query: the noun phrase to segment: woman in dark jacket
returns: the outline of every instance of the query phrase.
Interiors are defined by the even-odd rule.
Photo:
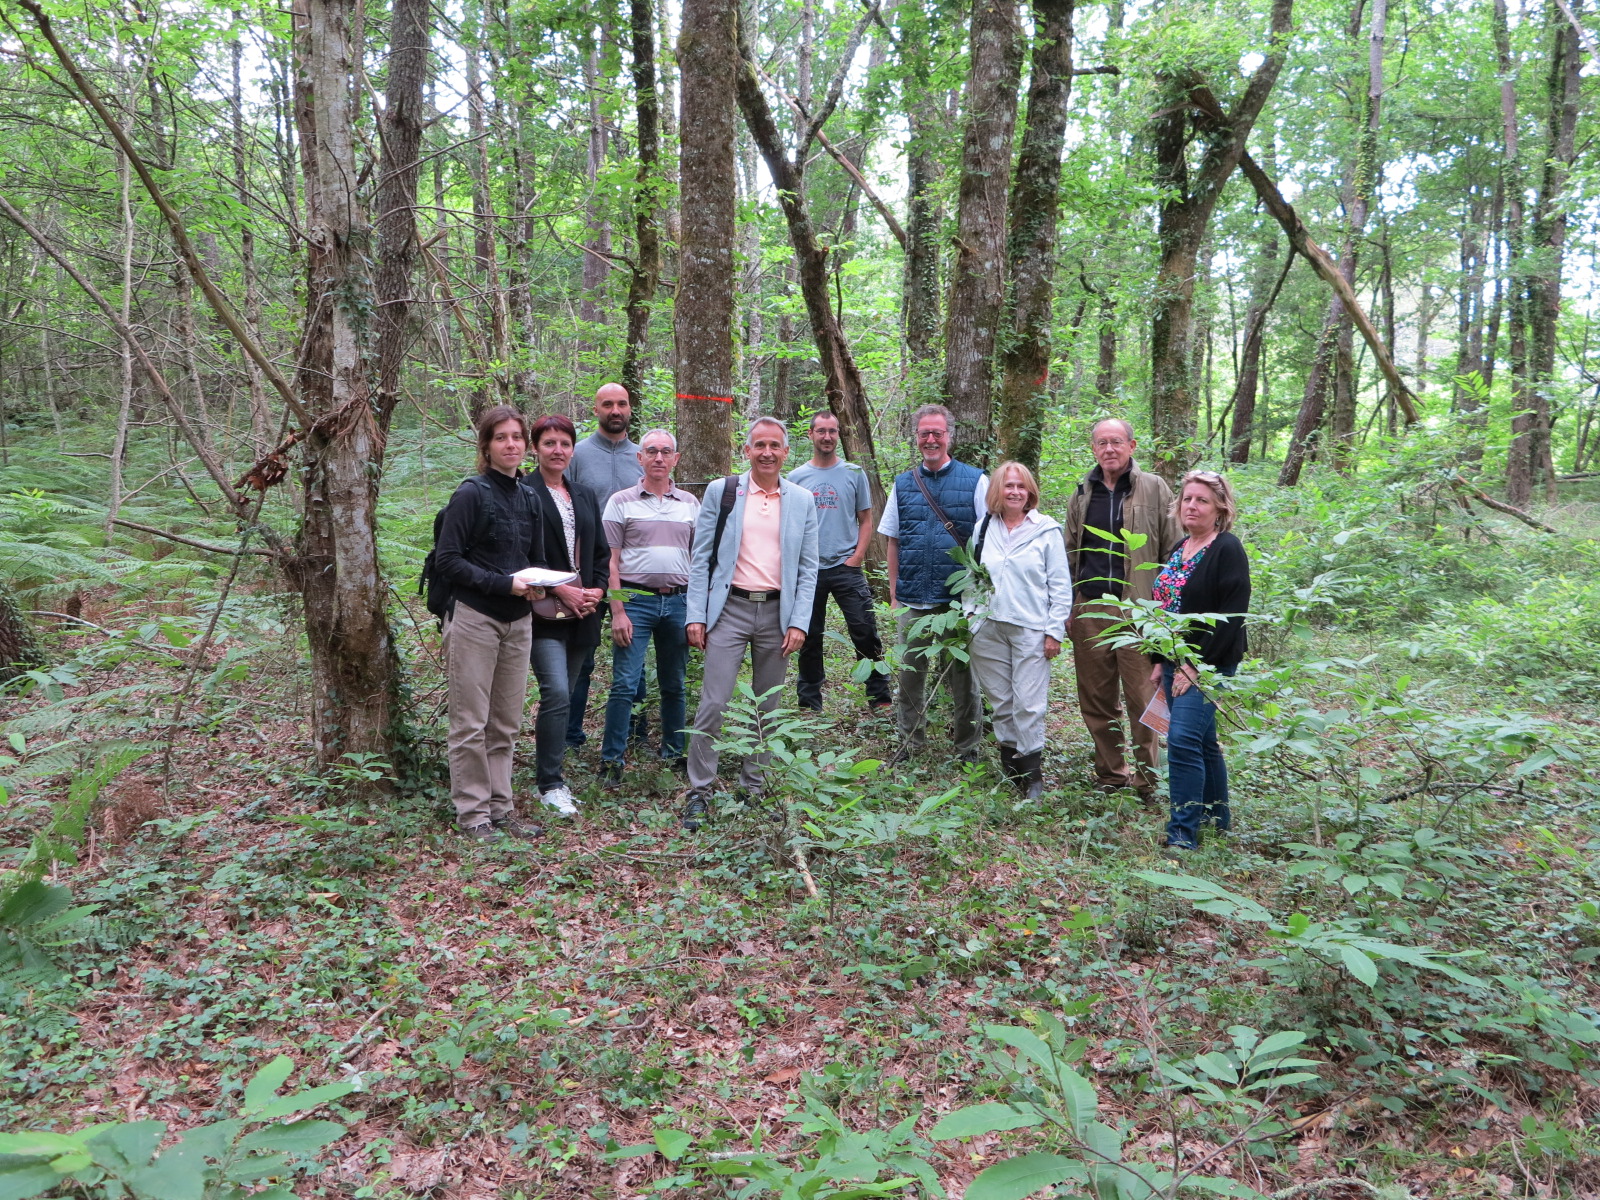
[[[1200,662],[1229,677],[1234,674],[1246,650],[1245,620],[1251,593],[1249,563],[1241,542],[1229,531],[1238,508],[1230,484],[1223,476],[1211,471],[1191,471],[1183,478],[1173,509],[1186,535],[1172,551],[1155,582],[1154,597],[1167,611],[1182,614],[1216,614],[1226,617],[1211,625],[1195,625],[1185,636]],[[1168,760],[1171,811],[1165,842],[1169,852],[1184,853],[1199,846],[1202,822],[1210,821],[1222,833],[1231,827],[1227,771],[1216,733],[1216,706],[1198,687],[1198,671],[1191,662],[1180,666],[1157,656],[1151,680],[1161,686],[1169,707]]]
[[[478,475],[461,483],[441,515],[435,551],[435,572],[450,588],[450,600],[443,616],[449,713],[448,754],[451,794],[459,831],[488,842],[504,836],[537,837],[541,830],[517,818],[511,788],[513,751],[525,704],[532,630],[530,598],[543,592],[515,581],[515,572],[543,564],[544,539],[539,509],[518,479],[528,444],[527,421],[518,410],[502,404],[487,411],[478,423]]]
[[[565,475],[577,439],[574,424],[563,415],[547,415],[533,424],[532,443],[539,470],[524,484],[532,490],[542,517],[544,561],[548,569],[577,572],[579,582],[551,589],[555,605],[537,605],[533,617],[531,659],[540,694],[535,729],[537,786],[543,803],[563,815],[574,815],[578,808],[563,773],[571,684],[588,652],[599,643],[601,628],[600,602],[605,598],[609,559],[597,496],[573,482]],[[539,612],[541,608],[554,609],[550,616]]]

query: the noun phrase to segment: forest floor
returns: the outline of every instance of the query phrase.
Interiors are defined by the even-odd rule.
[[[98,742],[134,745],[99,791],[76,853],[49,876],[98,909],[56,951],[58,978],[0,982],[0,1124],[15,1130],[158,1118],[179,1129],[234,1113],[246,1077],[277,1052],[293,1056],[303,1085],[358,1076],[362,1088],[330,1107],[350,1130],[295,1187],[302,1196],[504,1198],[733,1194],[736,1181],[831,1171],[827,1153],[901,1177],[920,1158],[950,1195],[1021,1150],[1082,1154],[1082,1137],[1054,1126],[930,1139],[939,1117],[972,1102],[1049,1096],[1023,1059],[996,1055],[983,1027],[1003,1024],[1086,1039],[1051,1043],[1090,1083],[1127,1159],[1273,1193],[1323,1179],[1318,1196],[1593,1196],[1600,1193],[1600,908],[1597,680],[1561,663],[1586,662],[1600,618],[1592,544],[1578,556],[1518,528],[1496,527],[1496,538],[1373,588],[1455,589],[1433,622],[1313,623],[1304,643],[1268,630],[1229,735],[1236,830],[1175,867],[1158,856],[1161,809],[1094,790],[1068,662],[1057,664],[1046,799],[1020,804],[990,764],[960,769],[936,753],[891,774],[851,765],[887,756],[895,732],[838,684],[819,723],[792,730],[769,805],[720,813],[695,836],[677,827],[678,777],[634,765],[621,791],[581,790],[578,818],[551,821],[541,842],[477,846],[450,832],[440,769],[436,638],[423,615],[405,620],[418,740],[409,759],[312,771],[294,623],[267,587],[243,595],[162,766],[185,636],[210,613],[166,597],[87,591],[78,633],[57,629],[58,686],[6,701],[15,772],[0,838],[20,854],[93,774]],[[1248,1097],[1224,1078],[1243,1029],[1305,1033],[1308,1077]],[[579,790],[597,778],[598,703],[591,702],[590,743],[568,761]],[[1308,574],[1288,564],[1282,511],[1256,568]],[[1496,598],[1460,572],[1521,570]],[[796,812],[817,895],[809,895],[793,854]],[[76,756],[77,772],[50,772],[44,748]],[[1592,505],[1568,511],[1563,528],[1591,529]],[[1535,579],[1568,591],[1524,598]],[[840,647],[829,678],[849,675]]]

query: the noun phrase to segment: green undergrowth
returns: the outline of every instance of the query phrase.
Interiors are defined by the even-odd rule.
[[[301,1195],[695,1196],[1018,1195],[1026,1183],[1086,1196],[1271,1194],[1335,1175],[1432,1196],[1593,1195],[1600,1083],[1599,731],[1583,656],[1600,628],[1594,544],[1430,504],[1428,465],[1397,458],[1393,479],[1315,479],[1293,494],[1245,474],[1243,534],[1256,562],[1255,655],[1222,697],[1236,830],[1177,863],[1159,857],[1160,809],[1094,790],[1067,663],[1056,672],[1046,799],[1021,803],[989,764],[955,765],[937,753],[890,770],[893,724],[865,709],[839,644],[827,712],[754,723],[748,697],[728,725],[729,752],[758,743],[775,754],[770,795],[754,809],[722,797],[713,822],[692,838],[676,825],[681,779],[639,755],[618,792],[598,789],[597,735],[569,760],[584,810],[534,844],[468,845],[447,829],[436,633],[407,586],[454,468],[441,450],[421,463],[397,452],[384,504],[385,551],[412,689],[411,757],[310,769],[294,608],[263,570],[230,595],[192,698],[173,720],[192,645],[217,604],[219,557],[132,539],[104,546],[88,500],[60,512],[61,550],[107,566],[106,577],[11,579],[44,611],[78,595],[80,621],[42,622],[52,662],[8,686],[0,762],[7,903],[0,903],[0,1125],[19,1134],[158,1121],[174,1133],[238,1120],[262,1066],[289,1055],[301,1086],[349,1085],[315,1132],[337,1140],[279,1165]],[[45,537],[43,490],[0,504],[0,545]]]

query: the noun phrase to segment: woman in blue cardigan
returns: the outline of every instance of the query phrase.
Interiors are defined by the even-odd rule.
[[[1153,596],[1169,612],[1181,614],[1217,614],[1226,618],[1191,628],[1185,639],[1200,661],[1225,676],[1233,676],[1246,650],[1245,619],[1251,596],[1250,568],[1242,543],[1230,531],[1238,508],[1231,486],[1222,475],[1209,471],[1191,471],[1183,478],[1173,508],[1185,533],[1160,571]],[[1198,671],[1192,663],[1178,665],[1157,655],[1151,681],[1160,686],[1169,706],[1168,755],[1170,814],[1165,841],[1169,853],[1181,854],[1198,848],[1203,822],[1225,833],[1231,824],[1227,770],[1216,734],[1216,705],[1198,687]]]

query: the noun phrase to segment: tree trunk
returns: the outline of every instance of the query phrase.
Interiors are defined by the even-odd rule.
[[[769,105],[757,77],[753,51],[741,33],[737,95],[746,124],[772,178],[794,250],[799,283],[824,376],[824,386],[830,409],[839,419],[846,456],[866,470],[877,507],[886,499],[872,437],[871,416],[863,381],[840,325],[829,294],[828,250],[817,238],[806,201],[804,168],[809,147],[836,102],[862,27],[858,26],[846,48],[841,69],[829,91],[829,98],[806,123],[792,158],[787,155]]]
[[[375,284],[377,311],[376,373],[377,387],[375,402],[380,430],[387,431],[389,418],[399,398],[400,378],[409,338],[407,320],[418,246],[416,212],[424,118],[424,88],[428,74],[431,7],[428,0],[394,0],[391,18],[390,41],[384,110],[380,121],[381,149],[376,196],[377,266]]]
[[[637,170],[632,201],[635,247],[627,300],[627,336],[620,382],[634,400],[635,421],[642,415],[643,378],[649,342],[650,317],[661,269],[661,252],[658,222],[660,199],[659,168],[659,101],[657,92],[653,6],[651,0],[630,0],[630,26],[632,42],[632,75],[635,93]]]
[[[377,555],[375,510],[384,439],[373,417],[362,322],[374,299],[365,270],[372,242],[356,186],[351,78],[354,54],[349,31],[356,0],[297,0],[294,12],[300,76],[297,86],[301,155],[305,178],[307,254],[307,317],[298,383],[301,403],[319,418],[306,438],[305,501],[291,572],[298,583],[305,611],[313,683],[314,735],[318,760],[326,764],[347,753],[385,753],[390,748],[397,702],[398,662],[386,616],[386,595]]]
[[[589,127],[586,166],[588,193],[585,205],[586,237],[582,259],[582,288],[579,307],[579,319],[590,325],[605,324],[605,286],[609,270],[608,256],[611,250],[611,229],[599,188],[599,175],[604,169],[608,151],[608,135],[602,111],[599,82],[600,46],[606,32],[603,27],[584,61],[584,80],[588,95]]]
[[[261,310],[253,225],[252,202],[247,165],[242,88],[242,37],[237,30],[230,43],[231,79],[230,107],[235,197],[246,217],[240,224],[240,269],[243,283],[245,320],[258,342],[261,337]],[[248,355],[242,354],[250,416],[250,445],[252,458],[258,460],[271,450],[275,432],[258,368]],[[242,24],[242,15],[235,11],[235,21]]]
[[[1555,360],[1568,217],[1564,194],[1576,153],[1575,136],[1580,100],[1582,58],[1577,29],[1573,24],[1552,16],[1551,53],[1547,82],[1547,147],[1532,222],[1531,250],[1536,266],[1529,278],[1528,318],[1533,393],[1535,404],[1530,453],[1532,469],[1543,472],[1546,504],[1556,503],[1556,481],[1552,450],[1550,394],[1556,383]]]
[[[119,366],[119,405],[110,463],[109,498],[104,533],[105,542],[109,547],[120,506],[123,488],[123,471],[135,386],[134,363],[131,347],[125,344],[120,347]],[[119,208],[121,228],[121,320],[125,326],[131,326],[133,283],[132,265],[135,233],[135,224],[131,206],[131,168],[126,156],[119,151],[116,156],[119,185]]]
[[[1034,0],[1035,34],[1027,113],[1011,198],[1007,272],[1009,280],[1008,336],[1001,352],[996,421],[999,454],[1038,470],[1051,355],[1051,335],[1061,163],[1072,74],[1073,0]]]
[[[682,206],[680,257],[675,303],[677,430],[682,452],[680,472],[687,484],[697,489],[730,469],[731,455],[734,282],[733,248],[736,232],[734,123],[735,119],[735,80],[739,73],[735,0],[684,0],[677,58],[680,69],[682,136],[679,167],[683,178],[695,181],[695,202]]]
[[[1293,0],[1273,0],[1267,53],[1230,113],[1213,110],[1214,101],[1199,78],[1169,79],[1161,101],[1163,111],[1152,123],[1157,182],[1170,190],[1161,205],[1158,234],[1162,254],[1156,278],[1150,331],[1151,377],[1151,419],[1158,472],[1174,481],[1187,461],[1186,447],[1195,435],[1196,398],[1190,373],[1190,350],[1194,281],[1199,248],[1224,185],[1244,155],[1249,134],[1281,71],[1290,35]],[[1208,141],[1192,179],[1186,160],[1190,105],[1201,105],[1194,117],[1195,127]]]
[[[1532,436],[1535,402],[1531,380],[1527,330],[1528,306],[1525,286],[1523,188],[1519,154],[1514,61],[1510,46],[1506,0],[1493,0],[1493,27],[1500,79],[1505,210],[1504,220],[1507,258],[1509,337],[1508,356],[1512,374],[1512,437],[1507,454],[1506,500],[1518,508],[1526,505],[1532,494]]]
[[[970,35],[971,46],[954,262],[946,321],[944,395],[956,421],[951,454],[968,462],[988,464],[993,446],[992,410],[995,348],[1005,300],[1007,196],[1024,41],[1014,0],[986,0],[973,5]]]
[[[906,106],[910,137],[907,147],[907,240],[903,297],[903,326],[908,359],[912,364],[926,363],[935,356],[940,316],[939,230],[944,217],[938,186],[944,172],[939,152],[945,122],[937,91],[927,78],[928,58],[926,30],[919,13],[903,30],[901,38],[901,62],[908,69]]]
[[[1425,279],[1422,285],[1416,314],[1417,324],[1416,364],[1414,372],[1416,380],[1416,389],[1419,393],[1425,390],[1427,385],[1429,338],[1432,320],[1435,314],[1433,293],[1431,283]]]
[[[1269,225],[1264,233],[1260,252],[1254,265],[1245,331],[1234,392],[1231,399],[1232,419],[1228,457],[1232,463],[1243,465],[1248,462],[1253,438],[1265,325],[1272,307],[1294,260],[1292,248],[1285,259],[1281,270],[1276,270],[1279,244],[1275,235],[1275,226]]]

